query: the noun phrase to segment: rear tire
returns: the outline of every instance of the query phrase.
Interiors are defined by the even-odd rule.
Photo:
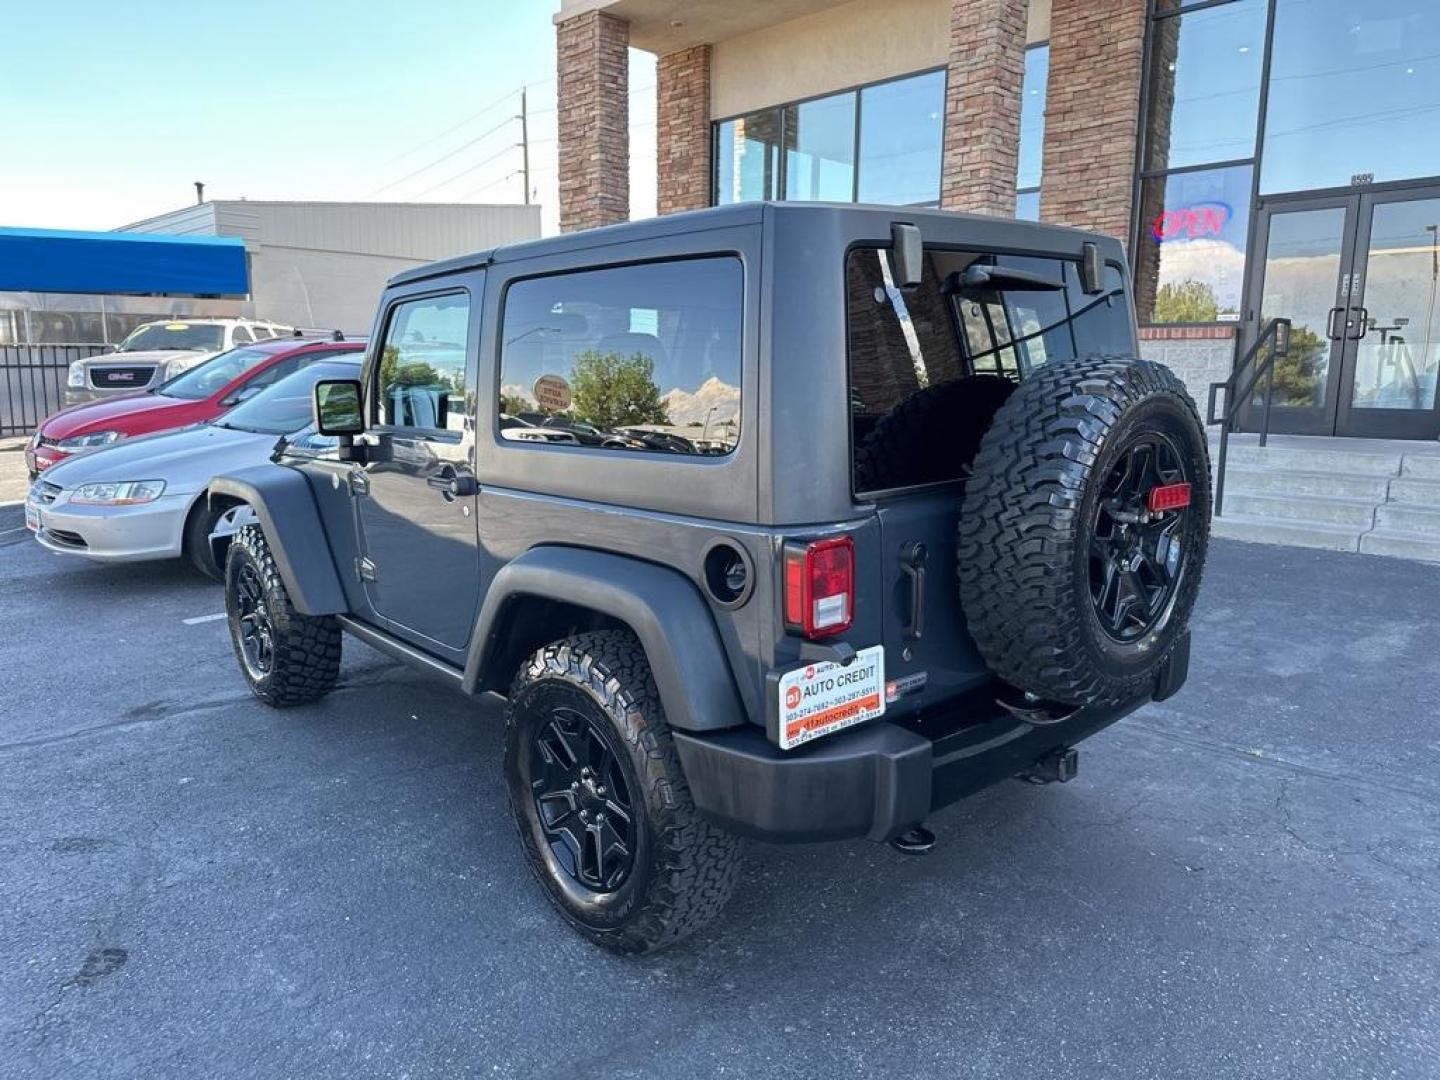
[[[1004,680],[1043,699],[1073,705],[1131,700],[1151,691],[1160,668],[1178,644],[1198,593],[1208,544],[1211,502],[1208,449],[1196,408],[1180,380],[1164,366],[1128,357],[1084,357],[1048,364],[1023,381],[986,431],[964,497],[956,551],[961,600],[970,633],[991,670]],[[1148,494],[1154,488],[1179,483],[1190,484],[1189,506],[1160,513],[1148,512]]]
[[[694,806],[642,646],[628,631],[604,631],[578,635],[540,649],[523,666],[512,687],[505,723],[504,760],[509,801],[527,863],[560,913],[593,942],[618,953],[641,953],[668,946],[713,921],[731,896],[739,874],[741,841],[703,819]]]
[[[237,532],[227,552],[225,572],[226,615],[233,647],[243,675],[256,697],[272,707],[288,707],[312,702],[326,695],[337,683],[341,657],[341,630],[334,616],[308,616],[298,611],[292,603],[260,526],[246,525]]]

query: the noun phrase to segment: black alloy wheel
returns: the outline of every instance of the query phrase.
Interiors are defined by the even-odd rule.
[[[569,876],[582,887],[599,893],[612,892],[623,884],[633,869],[637,842],[631,794],[619,761],[605,733],[576,708],[555,704],[547,720],[538,725],[530,749],[531,790],[537,816],[554,857]]]
[[[241,655],[252,679],[264,679],[274,668],[274,631],[260,576],[253,564],[245,563],[239,567],[235,580],[235,594],[239,626]]]
[[[1089,574],[1091,598],[1100,627],[1113,640],[1124,643],[1136,641],[1155,630],[1168,618],[1183,575],[1183,549],[1188,507],[1153,512],[1149,507],[1150,494],[1155,488],[1190,482],[1183,455],[1169,436],[1150,429],[1137,434],[1116,458],[1102,486],[1090,545]]]

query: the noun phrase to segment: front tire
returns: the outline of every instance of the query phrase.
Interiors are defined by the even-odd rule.
[[[228,550],[225,568],[226,615],[233,646],[243,674],[256,697],[272,707],[288,707],[312,702],[326,695],[337,682],[341,657],[341,630],[334,616],[311,617],[298,611],[292,603],[260,526],[247,524],[238,531]]]
[[[504,757],[508,797],[527,863],[560,913],[593,942],[618,953],[640,953],[670,945],[715,919],[733,892],[740,868],[740,840],[703,819],[694,806],[642,647],[628,631],[606,631],[579,635],[542,648],[525,663],[514,682],[506,715]]]
[[[216,558],[210,536],[225,515],[236,512],[243,504],[214,505],[210,503],[206,494],[202,493],[190,513],[184,529],[183,552],[186,558],[197,571],[215,581],[225,581],[225,568]]]

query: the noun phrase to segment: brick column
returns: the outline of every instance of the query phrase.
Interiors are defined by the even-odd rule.
[[[658,214],[705,208],[710,202],[711,164],[710,97],[711,68],[711,48],[707,43],[659,57],[657,64],[657,190]]]
[[[1146,0],[1053,0],[1051,15],[1050,61],[1041,198],[1041,219],[1105,233],[1129,242],[1146,15]]]
[[[629,23],[593,10],[557,24],[557,62],[559,213],[561,231],[567,232],[625,221],[629,218],[628,61]]]
[[[941,202],[944,208],[1007,215],[1014,214],[1028,0],[951,0],[949,53]]]

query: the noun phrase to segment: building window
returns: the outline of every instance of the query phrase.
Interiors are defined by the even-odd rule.
[[[1264,136],[1261,195],[1349,186],[1357,175],[1379,182],[1440,175],[1440,152],[1433,133],[1440,127],[1440,7],[1434,0],[1390,0],[1382,4],[1358,4],[1336,0],[1277,0]]]
[[[789,106],[784,109],[783,122],[785,135],[784,198],[795,201],[851,201],[854,197],[856,174],[856,93],[844,93]]]
[[[941,175],[945,73],[936,71],[867,87],[860,91],[860,116],[858,202],[900,205],[938,203]]]
[[[1151,21],[1145,119],[1134,248],[1137,310],[1141,323],[1236,322],[1241,314],[1268,9],[1267,0],[1239,0],[1195,6],[1171,0],[1161,0]]]
[[[1026,50],[1024,79],[1022,87],[1020,130],[1018,154],[1016,218],[1038,221],[1045,123],[1045,105],[1048,86],[1049,46],[1045,43],[1032,46]]]
[[[1265,0],[1241,0],[1156,19],[1152,24],[1147,128],[1144,167],[1149,172],[1254,158],[1267,14]]]
[[[1173,172],[1143,179],[1140,200],[1140,235],[1137,240],[1136,299],[1142,323],[1199,323],[1237,321],[1241,312],[1253,166],[1244,164],[1218,168]]]
[[[740,434],[743,297],[743,269],[739,258],[724,256],[657,262],[560,274],[516,281],[504,293],[500,366],[500,433],[506,441],[600,449],[673,454],[725,454],[734,449]]]
[[[939,200],[943,132],[945,72],[930,71],[831,95],[760,110],[714,124],[714,203],[719,204],[769,199],[877,202],[901,205],[937,205]]]
[[[715,172],[716,203],[770,200],[778,198],[778,179],[780,171],[780,113],[776,110],[765,110],[719,123],[716,127]]]

